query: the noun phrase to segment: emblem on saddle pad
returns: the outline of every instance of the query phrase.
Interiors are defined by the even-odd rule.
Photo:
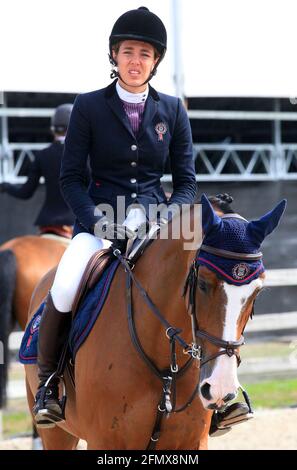
[[[243,279],[249,274],[250,270],[249,266],[248,265],[244,263],[240,263],[240,264],[235,265],[232,270],[232,274],[234,279],[242,280]]]
[[[39,326],[41,319],[41,315],[38,315],[35,319],[33,323],[32,322],[32,326],[31,329],[33,333]]]
[[[156,123],[155,130],[158,135],[158,141],[163,141],[163,135],[165,135],[167,131],[167,125],[163,122],[161,122],[157,124]]]

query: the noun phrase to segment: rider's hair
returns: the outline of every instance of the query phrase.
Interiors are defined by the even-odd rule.
[[[210,202],[213,206],[215,209],[219,210],[225,214],[232,213],[236,212],[230,206],[233,201],[233,197],[226,193],[221,193],[214,196],[213,195],[208,198]]]

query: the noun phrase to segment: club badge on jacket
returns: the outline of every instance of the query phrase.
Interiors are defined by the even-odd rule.
[[[155,130],[158,136],[158,141],[163,141],[163,136],[166,134],[167,130],[167,125],[163,122],[161,122],[157,124],[156,123]]]

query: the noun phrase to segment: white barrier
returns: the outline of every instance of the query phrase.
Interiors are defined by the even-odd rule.
[[[297,269],[292,268],[294,269],[277,269],[267,270],[266,273],[265,285],[268,287],[272,287],[293,286],[297,286]]]
[[[280,313],[276,313],[259,315],[255,315],[253,322],[249,322],[247,326],[246,331],[254,332],[259,331],[269,331],[293,329],[297,328],[297,312],[284,312]],[[273,269],[266,271],[265,287],[297,286],[297,269]],[[9,338],[9,350],[16,351],[19,349],[23,333],[24,332],[12,332]]]
[[[249,321],[246,328],[245,332],[273,332],[285,330],[297,329],[297,312],[284,312],[280,313],[255,315],[252,321]]]

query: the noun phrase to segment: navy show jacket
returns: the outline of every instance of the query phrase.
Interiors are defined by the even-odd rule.
[[[74,104],[66,137],[60,179],[62,191],[66,200],[79,221],[79,231],[88,231],[92,233],[92,229],[98,218],[95,214],[95,206],[101,203],[108,203],[116,210],[116,196],[125,196],[125,206],[135,203],[143,204],[147,212],[149,204],[167,203],[166,196],[160,182],[168,156],[170,160],[173,182],[173,193],[168,203],[193,204],[196,193],[196,180],[193,159],[192,138],[189,120],[185,109],[180,99],[156,92],[150,85],[142,121],[138,134],[134,134],[122,103],[117,93],[114,82],[106,88],[77,96]],[[91,172],[91,182],[87,192],[84,182],[85,169],[89,161]]]
[[[45,188],[46,192],[45,199],[35,222],[36,226],[63,225],[74,225],[74,215],[66,203],[61,193],[59,182],[61,163],[64,145],[60,141],[55,141],[46,148],[35,153],[35,159],[30,165],[27,182],[20,185],[16,184],[4,183],[4,192],[17,198],[24,199],[29,199],[35,192],[39,185],[40,176],[45,178]]]

